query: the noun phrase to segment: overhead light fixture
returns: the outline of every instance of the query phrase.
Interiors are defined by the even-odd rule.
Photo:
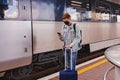
[[[104,7],[103,6],[99,6],[99,8],[104,9]]]
[[[81,4],[83,3],[81,2],[75,1],[71,1],[72,3]]]
[[[81,7],[81,5],[76,4],[72,3],[71,5],[74,6]]]
[[[89,4],[85,4],[88,5],[89,7]]]

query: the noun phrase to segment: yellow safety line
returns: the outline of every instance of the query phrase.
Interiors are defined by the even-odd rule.
[[[104,59],[100,61],[95,63],[96,64],[93,64],[84,68],[77,71],[79,75],[80,74],[81,74],[85,72],[98,66],[107,62],[107,61],[108,60]]]

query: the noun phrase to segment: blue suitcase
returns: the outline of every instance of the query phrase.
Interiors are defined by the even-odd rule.
[[[77,80],[78,79],[77,72],[78,71],[72,70],[68,70],[70,71],[66,70],[65,71],[63,70],[61,71],[60,72],[60,80]]]
[[[78,78],[77,71],[76,70],[72,70],[72,60],[70,61],[71,63],[71,70],[66,70],[66,49],[65,52],[65,70],[61,70],[59,75],[61,76],[59,76],[60,80],[77,80]],[[71,50],[71,60],[72,58],[72,48]]]

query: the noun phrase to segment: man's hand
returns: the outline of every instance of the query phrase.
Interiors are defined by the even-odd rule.
[[[66,45],[68,46],[64,46],[69,49],[73,47],[69,45]]]
[[[59,38],[62,38],[62,35],[59,33],[57,33]]]

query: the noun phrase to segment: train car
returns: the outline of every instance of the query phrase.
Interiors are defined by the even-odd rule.
[[[82,58],[86,58],[87,56],[94,55],[96,55],[91,53],[104,49],[117,44],[120,44],[120,24],[116,21],[120,20],[116,20],[117,16],[111,16],[110,12],[102,9],[101,13],[100,14],[101,6],[106,8],[109,9],[111,4],[107,2],[102,2],[98,0],[93,0],[93,3],[91,3],[91,0],[1,0],[0,3],[0,38],[1,36],[0,43],[0,70],[1,74],[3,73],[6,79],[7,80],[20,80],[34,72],[34,69],[39,67],[39,71],[42,71],[47,68],[47,69],[54,66],[55,65],[51,63],[54,63],[58,65],[63,65],[62,58],[63,54],[62,53],[62,47],[63,43],[58,39],[57,32],[60,32],[63,25],[62,18],[63,13],[68,12],[72,17],[73,22],[79,24],[79,28],[82,32],[82,46],[83,46],[82,50],[78,55],[78,57]],[[120,14],[118,13],[117,13],[118,17]],[[96,57],[98,56],[93,56]]]

